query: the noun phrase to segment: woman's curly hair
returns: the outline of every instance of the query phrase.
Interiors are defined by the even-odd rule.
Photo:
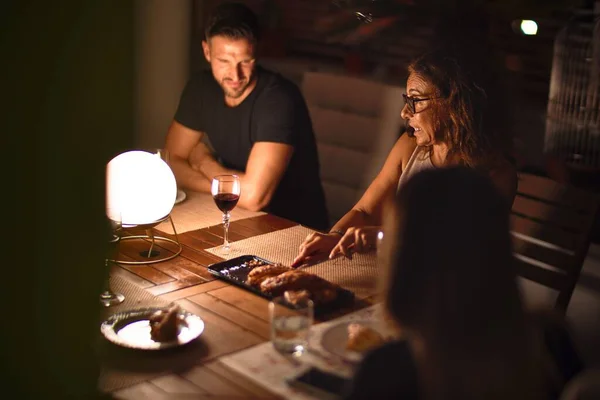
[[[507,156],[510,150],[508,132],[502,120],[503,107],[501,105],[502,99],[500,94],[490,90],[492,83],[481,65],[469,69],[468,62],[460,63],[456,57],[440,50],[422,55],[410,63],[407,71],[411,74],[417,74],[434,86],[436,94],[431,103],[435,123],[436,140],[446,143],[449,148],[448,156],[459,160],[461,164],[471,167],[482,168],[489,168],[497,162],[500,157]]]

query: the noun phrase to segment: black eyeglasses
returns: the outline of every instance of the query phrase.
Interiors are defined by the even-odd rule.
[[[402,94],[403,97],[405,102],[408,106],[410,112],[414,114],[417,113],[416,108],[416,103],[429,100],[441,98],[439,97],[418,98],[411,97],[406,94]]]

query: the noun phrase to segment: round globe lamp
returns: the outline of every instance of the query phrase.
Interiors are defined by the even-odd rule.
[[[123,227],[126,231],[137,232],[145,232],[141,234],[125,234],[121,236],[121,241],[134,240],[140,240],[150,245],[148,250],[140,253],[146,259],[138,261],[121,260],[113,260],[119,263],[126,264],[149,264],[172,259],[181,253],[182,249],[170,214],[175,203],[177,192],[176,178],[167,163],[150,152],[135,150],[116,155],[107,165],[106,176],[106,204],[107,210],[119,210]],[[154,234],[153,227],[165,220],[169,220],[173,229],[175,240],[170,238]],[[173,245],[160,246],[160,242],[172,243],[177,247],[173,250]],[[168,250],[160,250],[161,246]]]

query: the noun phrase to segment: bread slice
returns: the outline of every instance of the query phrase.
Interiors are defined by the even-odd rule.
[[[384,338],[379,332],[367,326],[357,323],[350,323],[348,326],[348,339],[346,345],[347,350],[363,353],[379,346],[384,343]]]

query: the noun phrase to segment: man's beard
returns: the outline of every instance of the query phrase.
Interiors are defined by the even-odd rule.
[[[226,97],[228,97],[236,99],[242,96],[247,88],[249,84],[249,81],[236,89],[233,89],[227,86],[223,83],[221,85]]]
[[[243,84],[237,89],[233,89],[225,85],[225,81],[222,81],[220,84],[224,92],[226,97],[236,99],[242,96],[246,91],[249,86],[253,83],[256,78],[256,71],[254,70],[249,79],[245,80]]]

